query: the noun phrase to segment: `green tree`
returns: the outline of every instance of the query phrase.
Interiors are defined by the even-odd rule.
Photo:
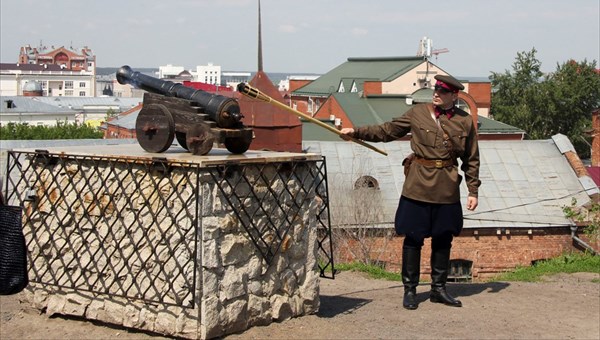
[[[541,63],[535,57],[537,51],[533,48],[530,52],[519,52],[510,72],[498,73],[492,72],[491,80],[494,91],[492,98],[491,111],[495,119],[520,128],[526,131],[529,139],[546,139],[558,133],[564,134],[569,137],[580,157],[585,158],[589,157],[590,153],[589,141],[585,140],[584,131],[591,129],[591,112],[600,106],[600,75],[596,70],[596,61],[589,63],[586,59],[582,62],[570,61],[558,65],[555,72],[544,75],[541,71]]]
[[[106,121],[108,121],[113,117],[117,116],[117,112],[116,112],[111,108],[109,108],[106,113],[105,120]]]

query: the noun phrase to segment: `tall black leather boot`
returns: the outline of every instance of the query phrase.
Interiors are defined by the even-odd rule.
[[[410,310],[417,309],[418,305],[416,298],[416,289],[419,283],[420,275],[421,248],[416,248],[404,246],[403,248],[402,265],[402,279],[404,287],[403,307]]]
[[[443,303],[450,306],[458,307],[462,307],[462,303],[448,294],[446,290],[446,284],[449,270],[450,248],[445,249],[432,249],[431,260],[431,269],[432,267],[431,276],[432,280],[430,296],[430,302]]]

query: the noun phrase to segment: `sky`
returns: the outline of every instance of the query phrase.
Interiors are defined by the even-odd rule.
[[[448,53],[441,53],[430,60],[451,75],[467,77],[488,77],[492,72],[501,73],[511,71],[518,53],[537,49],[536,57],[541,63],[543,72],[553,72],[558,65],[570,60],[596,62],[600,59],[600,0],[457,0],[451,1],[349,0],[261,0],[262,22],[263,70],[267,72],[322,74],[345,62],[349,57],[377,57],[416,56],[421,38],[427,37],[433,41],[433,49],[448,49]],[[223,71],[257,71],[258,0],[54,0],[0,0],[0,63],[17,63],[20,46],[89,47],[95,53],[98,67],[117,67],[128,64],[133,68],[155,68],[169,64],[195,70],[196,66],[211,63],[221,66]]]

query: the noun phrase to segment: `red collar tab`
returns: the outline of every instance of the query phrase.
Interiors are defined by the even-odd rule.
[[[437,106],[435,106],[434,110],[436,119],[438,119],[440,115],[445,114],[449,120],[454,114],[454,109],[455,107],[453,106],[450,108],[446,110],[443,109]]]

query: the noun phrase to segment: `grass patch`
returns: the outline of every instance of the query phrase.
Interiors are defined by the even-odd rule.
[[[368,265],[363,263],[355,262],[349,263],[339,263],[335,265],[336,271],[354,271],[366,273],[372,278],[377,279],[382,279],[392,281],[402,281],[401,274],[397,273],[388,272],[383,268],[379,266],[373,265]]]
[[[563,273],[589,272],[594,273],[600,273],[600,256],[595,256],[589,253],[567,253],[555,258],[550,259],[538,262],[531,266],[523,267],[519,267],[512,271],[498,275],[498,276],[489,281],[514,281],[539,282],[542,276]]]
[[[558,257],[538,262],[531,266],[523,266],[497,276],[490,280],[490,282],[499,281],[514,281],[537,282],[545,275],[549,275],[561,273],[568,273],[587,272],[600,274],[600,256],[595,256],[589,253],[567,253]],[[365,273],[370,277],[376,279],[382,279],[392,281],[402,281],[401,274],[389,272],[380,266],[355,262],[349,263],[338,263],[335,265],[336,271],[353,271]],[[596,283],[600,283],[600,279],[593,279],[592,282]],[[332,266],[328,266],[326,270],[330,272]]]

